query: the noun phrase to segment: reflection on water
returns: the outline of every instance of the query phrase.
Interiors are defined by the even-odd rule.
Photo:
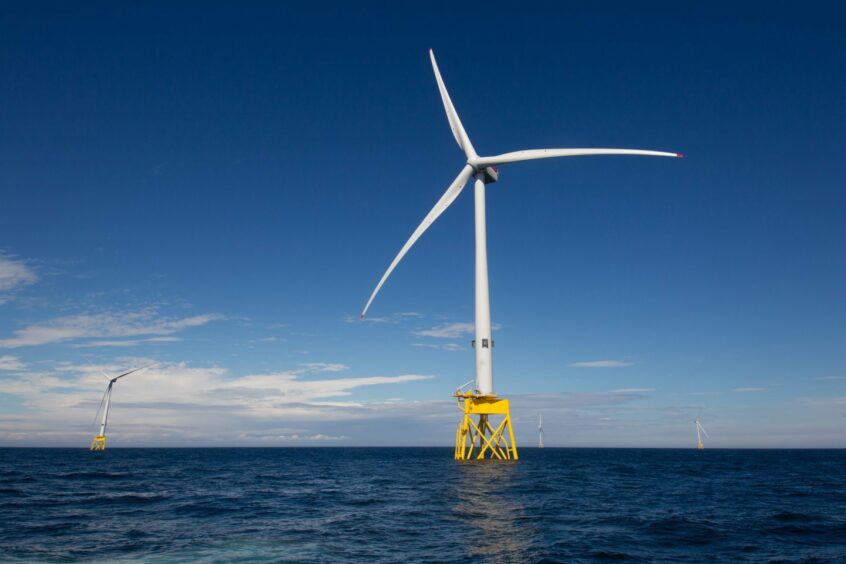
[[[466,556],[471,557],[491,557],[499,561],[525,561],[533,544],[536,531],[526,518],[526,507],[508,494],[515,491],[515,478],[519,469],[519,462],[479,461],[457,463],[457,479],[450,485],[455,501],[452,510],[452,516],[458,525],[465,541]]]

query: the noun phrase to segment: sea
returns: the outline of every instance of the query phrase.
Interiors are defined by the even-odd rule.
[[[609,561],[652,562],[846,562],[846,450],[751,450],[522,448],[518,462],[459,463],[452,460],[452,448],[235,448],[133,449],[111,448],[98,454],[82,449],[9,449],[0,449],[0,562],[586,562]]]

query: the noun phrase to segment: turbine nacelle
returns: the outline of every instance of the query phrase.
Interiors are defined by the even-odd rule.
[[[474,172],[474,176],[481,174],[483,175],[483,180],[485,184],[489,184],[497,182],[499,175],[499,169],[495,166],[478,166],[473,162],[467,161],[469,166],[473,167]]]

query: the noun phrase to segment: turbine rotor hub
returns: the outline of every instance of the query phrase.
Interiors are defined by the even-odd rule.
[[[496,166],[490,166],[480,167],[473,162],[468,161],[468,163],[474,170],[474,175],[484,175],[483,180],[486,184],[497,182],[499,176],[499,172]]]

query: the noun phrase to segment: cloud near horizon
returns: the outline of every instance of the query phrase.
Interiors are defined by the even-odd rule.
[[[157,365],[120,381],[114,391],[109,434],[114,446],[269,446],[337,444],[360,446],[450,446],[460,416],[452,398],[415,400],[392,397],[364,400],[357,392],[371,386],[400,385],[430,379],[428,375],[337,377],[313,379],[319,375],[335,375],[349,369],[339,363],[306,363],[287,371],[233,376],[222,366],[197,367],[181,361]],[[651,405],[643,387],[599,393],[510,394],[518,446],[535,444],[537,419],[542,412],[547,446],[693,446],[690,423],[695,414],[691,406]],[[0,375],[0,393],[19,399],[21,408],[0,413],[0,445],[87,446],[97,427],[92,421],[106,385],[101,370],[111,374],[150,359],[121,357],[100,365],[58,363],[48,372],[23,371]],[[769,423],[737,434],[715,412],[709,430],[719,446],[781,446]],[[825,427],[783,425],[780,432],[793,432],[805,446],[839,444],[846,421],[841,418]],[[846,397],[808,398],[802,403],[809,409],[843,409]]]
[[[251,445],[281,446],[294,444],[417,445],[450,444],[459,416],[452,399],[424,400],[359,400],[350,398],[359,389],[370,386],[397,385],[433,378],[421,374],[305,379],[301,376],[342,372],[349,368],[336,363],[308,363],[287,371],[231,377],[221,366],[193,367],[183,362],[155,366],[120,381],[114,391],[109,434],[121,446],[166,445],[170,446]],[[111,373],[149,359],[119,358],[111,363],[96,365],[57,364],[52,372],[22,372],[11,378],[0,378],[0,392],[20,398],[26,412],[0,414],[0,444],[87,445],[96,429],[92,422],[106,385],[101,372]],[[551,441],[561,429],[569,429],[559,440],[574,441],[573,429],[593,439],[615,424],[627,430],[626,415],[641,412],[637,404],[644,396],[622,389],[614,393],[567,393],[512,395],[513,415],[520,442],[531,438],[537,415],[542,410]]]
[[[183,441],[199,440],[206,442],[224,439],[235,445],[238,438],[260,431],[282,441],[339,440],[344,434],[323,429],[311,430],[312,424],[374,416],[368,402],[347,400],[358,388],[412,382],[433,378],[428,375],[413,374],[315,379],[301,376],[344,372],[349,368],[339,363],[308,363],[289,371],[231,377],[221,366],[195,367],[181,362],[155,365],[119,381],[113,393],[114,412],[110,412],[110,425],[117,422],[125,435],[140,441],[175,437]],[[20,372],[8,378],[0,378],[0,394],[16,395],[28,415],[0,414],[0,442],[13,445],[27,435],[71,444],[90,434],[92,420],[106,385],[102,373],[116,373],[127,366],[145,363],[150,359],[124,358],[108,364],[91,365],[57,364],[52,372]]]

